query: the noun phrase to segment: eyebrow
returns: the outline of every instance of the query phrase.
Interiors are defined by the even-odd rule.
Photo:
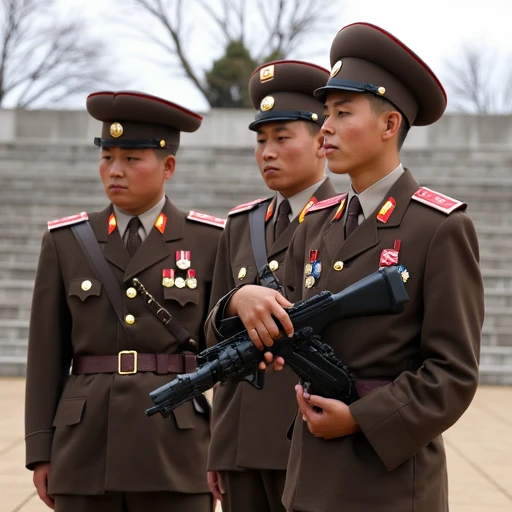
[[[352,101],[352,99],[348,98],[347,99],[343,99],[334,101],[331,106],[332,107],[342,106],[342,105],[353,102]],[[326,104],[324,104],[324,111],[327,110],[328,110],[329,106]]]
[[[288,124],[284,124],[272,129],[272,133],[279,133],[285,131],[289,131],[289,127]],[[258,128],[257,133],[260,135],[264,135],[263,130],[259,129]]]

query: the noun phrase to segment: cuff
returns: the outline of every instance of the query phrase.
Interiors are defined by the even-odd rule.
[[[29,434],[25,437],[26,451],[26,468],[33,471],[35,464],[41,462],[50,462],[51,456],[51,451],[54,433],[52,429],[51,431],[41,431]]]

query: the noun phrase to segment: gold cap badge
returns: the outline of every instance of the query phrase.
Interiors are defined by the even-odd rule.
[[[273,97],[271,96],[266,96],[261,102],[260,107],[262,111],[267,111],[272,109],[274,105],[275,101]]]
[[[265,82],[272,79],[274,76],[274,70],[275,66],[274,65],[270,65],[265,67],[260,70],[260,82]]]
[[[123,127],[120,123],[116,122],[115,122],[111,125],[110,129],[110,133],[112,137],[116,138],[121,137],[124,131]]]
[[[336,62],[332,68],[330,75],[331,78],[335,77],[339,72],[342,67],[342,61],[340,60]]]

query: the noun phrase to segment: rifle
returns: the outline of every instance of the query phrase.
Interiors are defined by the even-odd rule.
[[[400,273],[396,266],[382,268],[336,294],[325,291],[307,300],[299,302],[286,310],[293,324],[295,333],[291,339],[285,336],[276,340],[273,346],[266,349],[276,356],[282,356],[293,371],[301,378],[309,392],[329,398],[334,398],[349,404],[358,398],[354,380],[347,368],[335,355],[331,347],[320,341],[328,325],[334,321],[353,317],[400,313],[409,299]],[[175,408],[214,386],[218,382],[223,382],[229,379],[245,380],[260,390],[264,384],[264,372],[257,368],[264,354],[253,344],[239,317],[233,317],[222,321],[220,331],[227,339],[197,355],[198,369],[192,373],[179,375],[172,381],[151,392],[150,396],[156,405],[145,411],[149,417],[159,412],[165,417]]]

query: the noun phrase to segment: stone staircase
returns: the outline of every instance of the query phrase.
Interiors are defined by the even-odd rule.
[[[69,143],[64,141],[49,143],[18,140],[14,142],[0,142],[0,273],[0,375],[20,375],[24,373],[31,297],[41,239],[48,220],[87,210],[92,211],[103,208],[107,203],[98,174],[99,150],[85,141]],[[421,184],[469,203],[469,212],[476,224],[480,239],[481,263],[486,289],[486,315],[481,362],[481,381],[487,383],[512,384],[512,268],[509,264],[512,252],[512,149],[480,146],[476,149],[440,147],[410,147],[406,146],[402,154],[403,163],[412,170]],[[179,207],[224,216],[232,206],[267,194],[254,161],[254,151],[251,145],[229,147],[203,146],[196,140],[196,144],[184,144],[178,152],[176,173],[168,183],[167,193]],[[330,175],[339,191],[347,190],[347,178]]]

